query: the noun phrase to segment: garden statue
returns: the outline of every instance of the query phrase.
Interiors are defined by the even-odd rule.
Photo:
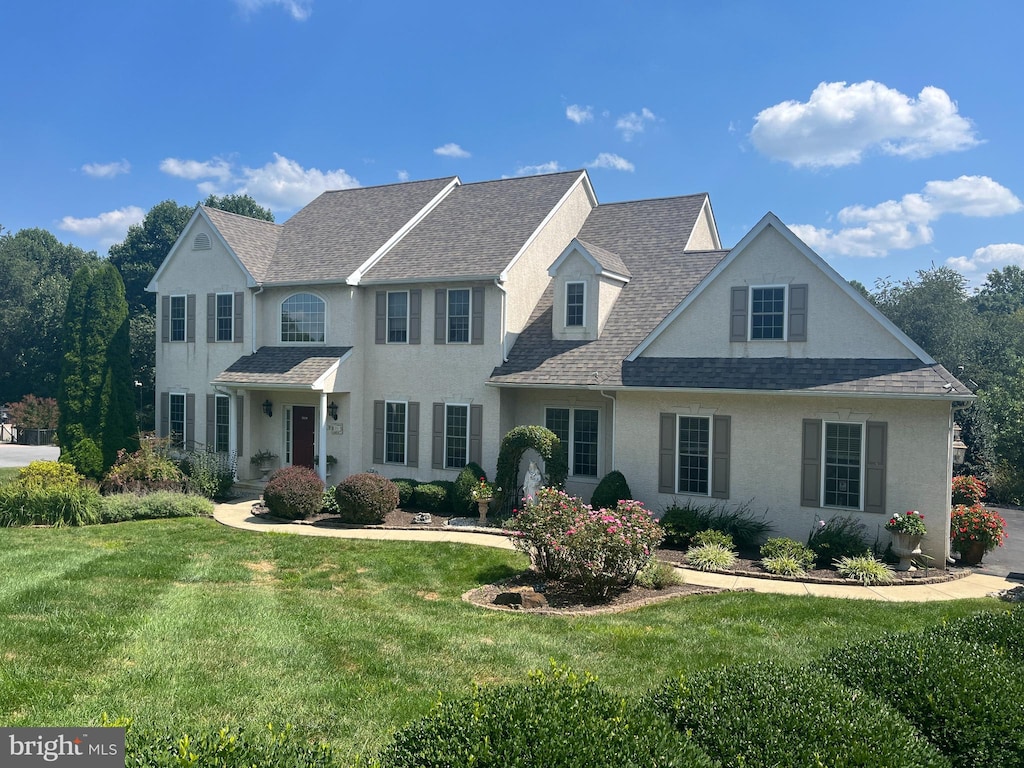
[[[533,502],[542,483],[542,476],[535,462],[531,461],[525,476],[523,488],[524,494],[524,504]]]

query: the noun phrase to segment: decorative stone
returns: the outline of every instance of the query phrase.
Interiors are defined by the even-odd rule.
[[[425,512],[421,512],[416,514],[412,520],[413,524],[422,525],[430,525],[432,522],[432,518],[430,514]]]
[[[493,600],[494,604],[508,606],[514,609],[532,609],[545,608],[549,605],[544,595],[539,593],[532,587],[523,587],[500,593]]]

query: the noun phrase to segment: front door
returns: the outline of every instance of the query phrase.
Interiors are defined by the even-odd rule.
[[[310,406],[292,406],[292,465],[314,467],[315,441],[316,429],[315,408]]]

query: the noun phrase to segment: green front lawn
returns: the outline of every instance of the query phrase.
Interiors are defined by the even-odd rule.
[[[767,657],[801,664],[844,640],[870,637],[883,630],[913,629],[999,604],[991,600],[896,604],[740,593],[684,598],[628,613],[584,618],[545,617],[487,611],[461,602],[462,592],[522,570],[527,560],[517,553],[464,545],[355,541],[236,531],[204,518],[57,529],[5,529],[0,534],[0,723],[6,726],[82,725],[98,723],[103,714],[132,716],[139,725],[215,728],[225,724],[289,723],[355,754],[379,745],[393,730],[426,711],[439,693],[469,692],[473,685],[521,680],[529,670],[549,667],[549,660],[597,674],[607,688],[635,695],[680,671]]]

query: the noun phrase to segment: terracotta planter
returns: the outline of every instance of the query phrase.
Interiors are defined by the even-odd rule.
[[[980,564],[985,553],[985,547],[984,542],[978,541],[973,541],[964,546],[960,551],[960,563],[963,565],[976,565]]]
[[[894,569],[897,571],[910,571],[915,569],[912,563],[913,558],[921,554],[920,544],[924,536],[896,532],[892,532],[893,541],[892,546],[893,553],[900,558],[899,562]]]

